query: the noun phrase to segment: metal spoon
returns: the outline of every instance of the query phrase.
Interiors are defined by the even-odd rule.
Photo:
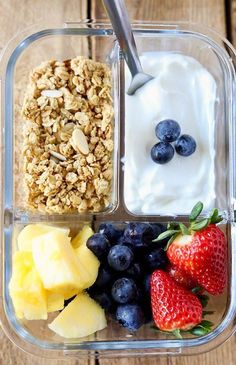
[[[132,80],[129,88],[127,92],[128,95],[133,95],[137,89],[141,87],[153,78],[152,76],[144,73],[139,59],[135,42],[130,22],[128,16],[126,8],[123,0],[103,0],[104,5],[106,9],[123,54],[132,76]]]

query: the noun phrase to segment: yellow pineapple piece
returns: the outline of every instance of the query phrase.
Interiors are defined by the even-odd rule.
[[[87,225],[85,225],[72,240],[72,242],[71,243],[74,248],[78,248],[79,246],[85,242],[86,243],[89,237],[91,237],[94,233],[91,227]]]
[[[75,299],[70,302],[64,309],[53,321],[49,326],[50,329],[62,337],[67,338],[79,338],[87,336],[105,328],[107,324],[104,310],[86,293],[82,292],[83,293],[78,294]]]
[[[54,291],[46,291],[47,303],[47,309],[48,313],[54,312],[55,311],[62,310],[64,307],[64,297],[62,294],[53,292]]]
[[[84,241],[79,247],[75,249],[75,251],[79,261],[79,265],[84,267],[87,271],[88,280],[87,281],[87,288],[93,285],[98,275],[98,271],[100,264],[99,260],[97,258],[93,253],[92,251],[88,249],[86,245],[86,241]]]
[[[19,234],[18,237],[17,241],[19,250],[24,251],[32,251],[32,243],[33,239],[39,236],[48,232],[54,231],[58,231],[63,233],[67,236],[68,236],[70,232],[69,228],[59,227],[52,226],[44,224],[31,224],[24,227]]]
[[[54,231],[42,235],[34,239],[32,243],[32,249],[34,261],[44,286],[48,290],[52,290],[63,295],[71,291],[76,290],[80,291],[88,287],[90,279],[86,269],[80,264],[76,254],[70,242],[70,238],[65,236],[62,232]]]
[[[64,300],[67,300],[76,295],[80,292],[82,291],[77,289],[76,289],[72,289],[64,292]]]
[[[30,252],[19,251],[14,254],[13,259],[13,267],[12,276],[9,285],[9,289],[13,304],[16,314],[19,318],[25,318],[29,320],[47,319],[47,310],[46,293],[44,289],[40,278],[36,269],[35,269],[31,251]]]

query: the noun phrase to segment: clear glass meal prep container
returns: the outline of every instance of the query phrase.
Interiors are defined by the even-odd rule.
[[[1,218],[2,236],[1,246],[2,264],[1,287],[1,320],[4,331],[15,344],[28,352],[42,356],[54,358],[66,356],[91,358],[104,357],[150,356],[160,354],[183,355],[200,353],[210,350],[223,343],[235,331],[236,303],[236,287],[235,282],[236,270],[235,191],[235,124],[235,51],[227,41],[208,29],[189,24],[137,23],[133,25],[139,53],[147,51],[160,51],[181,53],[196,58],[215,78],[217,85],[218,101],[215,108],[215,145],[216,205],[223,212],[225,219],[222,226],[227,235],[229,255],[229,279],[226,294],[211,299],[208,308],[216,311],[209,319],[215,323],[214,331],[200,338],[187,337],[180,340],[156,332],[147,324],[131,337],[126,330],[113,323],[107,328],[85,339],[73,340],[64,340],[49,330],[45,321],[19,321],[15,316],[8,290],[8,284],[11,276],[12,254],[15,249],[15,238],[24,225],[33,222],[46,222],[57,225],[66,225],[77,231],[83,224],[90,222],[96,229],[100,221],[115,221],[119,225],[126,221],[135,220],[166,222],[170,217],[143,217],[131,216],[124,207],[123,198],[123,172],[119,162],[124,152],[124,62],[110,24],[88,21],[79,23],[68,23],[35,27],[20,34],[11,41],[2,54],[1,71],[2,111],[1,115],[3,152],[2,153],[2,185],[3,189]],[[115,128],[114,177],[112,207],[109,211],[93,215],[89,214],[53,215],[32,214],[22,209],[22,184],[20,151],[22,118],[20,114],[25,88],[27,84],[29,72],[43,61],[50,59],[68,59],[80,55],[111,64],[113,77],[113,91],[115,114]],[[185,216],[177,216],[177,220],[185,220]]]

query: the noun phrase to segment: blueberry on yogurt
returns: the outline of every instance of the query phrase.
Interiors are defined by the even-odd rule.
[[[195,152],[196,148],[196,142],[192,136],[186,134],[182,134],[177,140],[175,144],[175,149],[178,154],[185,157],[192,155]]]
[[[163,142],[175,142],[180,135],[181,131],[181,129],[179,125],[176,121],[170,119],[166,119],[158,123],[155,129],[155,132],[158,139]]]
[[[170,143],[164,142],[159,142],[153,146],[151,150],[151,157],[153,161],[159,164],[164,164],[168,162],[173,158],[174,154],[174,149]]]

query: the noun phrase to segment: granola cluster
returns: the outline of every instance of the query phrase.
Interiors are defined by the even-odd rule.
[[[31,209],[36,209],[41,212],[60,213],[77,211],[82,212],[96,212],[104,210],[110,203],[112,178],[113,124],[113,105],[111,95],[111,76],[109,68],[104,64],[80,57],[70,60],[59,62],[54,60],[43,63],[32,72],[29,85],[26,94],[22,111],[24,120],[24,178],[27,189],[27,206]]]

